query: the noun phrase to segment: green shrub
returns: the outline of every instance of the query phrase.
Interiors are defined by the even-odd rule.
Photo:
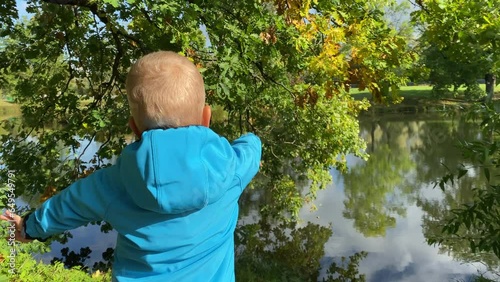
[[[37,260],[33,257],[32,253],[45,253],[49,248],[44,244],[36,241],[31,243],[23,244],[17,243],[15,246],[9,246],[9,241],[5,240],[0,240],[0,282],[6,281],[15,282],[37,282],[44,281],[59,282],[102,281],[111,281],[111,272],[103,273],[98,271],[92,274],[83,271],[78,267],[70,269],[66,269],[62,263],[57,262],[53,265],[47,264]],[[3,238],[7,232],[6,228],[2,228]],[[11,249],[14,247],[15,252],[11,254]]]

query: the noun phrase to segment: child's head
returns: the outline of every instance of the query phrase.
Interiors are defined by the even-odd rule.
[[[205,94],[203,78],[194,64],[185,57],[170,51],[159,51],[144,56],[133,65],[128,74],[126,84],[127,95],[134,123],[139,133],[149,129],[178,127],[183,126],[206,124],[203,120],[205,115]]]

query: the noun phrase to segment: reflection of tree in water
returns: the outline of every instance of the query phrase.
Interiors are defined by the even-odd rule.
[[[296,223],[291,222],[272,225],[262,219],[260,222],[239,227],[235,235],[236,251],[236,281],[318,281],[322,266],[320,262],[324,255],[324,246],[332,234],[332,228],[310,223],[303,227],[298,227]],[[327,270],[327,275],[322,281],[365,281],[365,276],[358,271],[360,261],[367,255],[364,251],[330,264]]]
[[[411,159],[406,143],[410,133],[407,124],[399,122],[391,123],[379,123],[372,123],[370,131],[372,137],[369,141],[370,157],[368,161],[351,168],[349,172],[344,176],[344,183],[346,199],[344,202],[345,208],[343,215],[349,219],[354,219],[354,225],[357,230],[366,236],[384,236],[387,228],[396,226],[395,215],[405,216],[407,203],[413,191],[408,175],[415,168],[415,164]]]
[[[479,230],[467,230],[462,226],[458,231],[457,236],[445,235],[442,230],[450,217],[450,210],[472,202],[474,194],[472,189],[476,187],[483,187],[486,183],[481,170],[477,169],[469,169],[469,173],[455,181],[454,185],[447,185],[442,199],[430,199],[421,194],[416,204],[424,211],[422,226],[424,235],[429,242],[443,241],[439,246],[440,252],[448,254],[463,262],[479,262],[485,264],[491,269],[500,267],[500,263],[493,253],[472,253],[469,243],[465,238],[479,238],[481,235]],[[429,121],[421,124],[420,129],[427,138],[423,138],[420,146],[414,147],[420,152],[413,157],[417,163],[416,171],[417,182],[434,186],[442,177],[450,172],[448,168],[453,171],[462,164],[469,168],[473,165],[466,162],[458,145],[461,140],[473,141],[481,138],[481,131],[478,124],[458,118],[453,120]]]
[[[82,247],[78,253],[70,251],[68,247],[61,249],[62,258],[56,257],[51,260],[51,264],[55,264],[57,262],[63,263],[65,267],[70,268],[78,266],[85,271],[89,271],[89,267],[86,263],[86,259],[90,259],[90,255],[92,251],[88,246],[84,248]],[[104,260],[94,263],[92,268],[92,272],[99,271],[106,272],[111,270],[114,253],[114,248],[107,248],[105,252],[102,253],[102,259]]]
[[[419,187],[426,184],[434,183],[447,172],[445,164],[449,167],[456,167],[463,159],[457,146],[460,139],[472,140],[478,137],[479,129],[477,125],[460,119],[453,119],[430,115],[419,117],[418,121],[411,117],[399,116],[395,119],[364,121],[360,123],[361,133],[368,143],[368,151],[371,155],[368,161],[352,168],[345,176],[345,191],[346,195],[344,217],[354,219],[355,228],[366,236],[379,236],[385,234],[386,228],[396,226],[395,215],[404,216],[407,209],[403,207],[413,201]]]
[[[475,169],[470,175],[466,175],[455,181],[455,185],[447,185],[442,199],[438,200],[430,200],[422,198],[417,201],[417,205],[421,207],[424,212],[422,226],[424,235],[429,242],[443,240],[438,246],[441,253],[445,253],[452,256],[458,260],[469,263],[476,262],[484,264],[491,270],[493,270],[500,275],[500,260],[491,252],[471,252],[470,244],[466,238],[481,238],[480,230],[472,228],[468,229],[461,226],[455,236],[449,235],[443,233],[443,227],[447,223],[450,216],[450,210],[457,208],[463,204],[471,203],[473,199],[474,193],[472,189],[475,187],[480,187],[485,185],[485,179],[481,175],[479,169]]]
[[[463,157],[458,146],[460,140],[473,140],[477,139],[480,132],[478,125],[473,123],[467,122],[462,119],[457,118],[453,120],[438,120],[423,122],[420,123],[419,128],[421,132],[421,143],[412,150],[418,150],[418,154],[415,154],[415,162],[418,164],[416,168],[418,181],[422,183],[430,183],[434,182],[448,172],[445,167],[454,168],[459,164],[463,162]]]
[[[406,175],[414,168],[414,164],[410,160],[409,153],[401,151],[396,152],[387,145],[383,145],[371,154],[371,158],[365,163],[352,168],[344,177],[346,200],[344,201],[345,209],[343,214],[345,218],[354,219],[354,225],[358,231],[362,233],[366,236],[380,236],[385,234],[387,227],[394,227],[396,223],[394,215],[404,216],[406,213],[405,202],[404,198],[411,193],[411,189],[406,180]]]
[[[305,200],[303,195],[307,195],[310,190],[311,181],[305,179],[303,175],[298,175],[293,171],[292,162],[299,162],[298,157],[288,164],[282,169],[282,173],[287,176],[283,177],[278,185],[269,183],[269,178],[259,173],[252,181],[251,185],[247,187],[240,197],[239,202],[239,213],[240,217],[252,215],[258,218],[261,217],[281,218],[283,219],[290,214],[290,210],[286,207],[295,206],[301,206],[304,202],[309,203],[311,199],[306,196]],[[283,217],[284,213],[287,216]],[[268,187],[274,187],[271,189]]]
[[[356,253],[349,257],[343,257],[327,266],[321,265],[321,260],[325,255],[324,246],[332,234],[331,226],[326,227],[311,223],[299,228],[296,222],[288,222],[277,224],[270,224],[262,219],[257,223],[238,226],[235,235],[235,242],[236,252],[235,267],[237,281],[287,281],[319,281],[321,268],[326,267],[326,274],[322,281],[328,282],[341,281],[365,281],[365,275],[359,273],[359,263],[367,256],[365,252]],[[86,263],[93,251],[87,247],[81,248],[79,252],[71,251],[66,247],[61,250],[62,258],[54,258],[50,263],[61,262],[67,267],[78,266],[85,270],[91,270]],[[102,255],[102,261],[93,264],[92,271],[110,271],[112,264],[114,249],[109,247]]]

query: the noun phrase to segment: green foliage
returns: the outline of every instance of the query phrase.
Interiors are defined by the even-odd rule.
[[[154,50],[171,50],[185,55],[199,67],[204,76],[208,103],[217,106],[223,114],[211,125],[215,131],[231,140],[248,130],[255,132],[263,139],[263,167],[254,187],[268,197],[267,205],[262,208],[269,217],[296,217],[304,202],[314,200],[317,190],[325,188],[331,180],[329,171],[333,166],[345,170],[345,156],[350,153],[366,158],[364,141],[358,136],[358,113],[369,106],[367,100],[356,100],[346,91],[353,82],[369,90],[376,102],[397,100],[398,87],[406,82],[405,72],[416,56],[408,48],[406,38],[388,25],[384,13],[386,5],[396,2],[383,0],[315,1],[180,1],[52,0],[34,0],[28,2],[29,20],[14,22],[13,5],[11,0],[0,8],[1,23],[10,21],[2,31],[3,40],[0,53],[0,88],[9,90],[15,101],[21,105],[23,117],[20,121],[4,121],[3,126],[9,132],[1,137],[0,179],[7,179],[7,169],[16,171],[16,196],[42,195],[42,200],[60,191],[76,180],[109,163],[131,139],[127,123],[129,112],[124,86],[127,70],[136,59]],[[97,152],[89,159],[83,158],[92,141],[99,145]],[[306,265],[317,268],[315,259]]]
[[[215,120],[212,126],[217,132],[231,139],[246,131],[255,131],[264,142],[262,182],[255,187],[270,192],[270,203],[285,203],[276,208],[270,204],[267,208],[273,216],[296,215],[303,203],[314,199],[317,190],[325,187],[331,180],[328,170],[332,167],[345,168],[344,156],[350,152],[363,157],[364,142],[358,137],[357,114],[368,107],[367,101],[356,101],[343,89],[354,82],[370,90],[376,101],[394,101],[399,86],[405,82],[404,72],[415,56],[407,50],[405,38],[389,27],[384,16],[384,5],[393,1],[342,1],[334,5],[327,1],[295,1],[291,6],[282,1],[222,1],[214,2],[142,1],[47,1],[35,0],[28,3],[29,20],[19,21],[7,31],[5,43],[0,52],[1,71],[5,75],[15,75],[16,81],[5,79],[0,87],[13,90],[14,99],[22,105],[23,121],[15,133],[2,136],[1,164],[17,172],[19,188],[17,195],[43,193],[49,196],[66,187],[75,180],[102,166],[106,161],[119,153],[126,143],[128,108],[123,85],[128,68],[138,57],[155,50],[166,49],[179,52],[189,57],[203,71],[207,92],[207,102],[223,109],[224,118]],[[98,151],[90,160],[82,160],[83,152],[87,150],[87,140],[100,141]],[[304,195],[291,183],[312,179],[308,192]],[[4,127],[11,132],[15,127],[13,122],[5,122]]]
[[[327,277],[322,280],[324,282],[363,282],[367,280],[364,274],[359,274],[358,267],[361,260],[367,256],[367,252],[360,252],[356,253],[348,258],[344,257],[341,258],[341,264],[332,263],[327,271]]]
[[[19,18],[18,17],[18,12],[16,6],[16,1],[14,0],[5,0],[0,3],[0,38],[4,36],[9,33],[14,23],[15,19]]]
[[[416,2],[421,8],[412,13],[412,20],[422,28],[422,34],[419,47],[422,53],[422,61],[421,65],[430,70],[429,79],[434,86],[436,95],[446,95],[450,86],[457,90],[460,86],[465,86],[470,89],[471,99],[476,99],[486,94],[479,95],[477,88],[477,79],[484,78],[486,74],[500,74],[500,49],[498,45],[500,34],[500,23],[498,19],[500,15],[500,2],[493,0],[470,1],[464,0],[426,0]]]
[[[475,277],[473,281],[476,282],[495,282],[495,280],[493,280],[483,276],[484,275],[479,275]]]
[[[408,16],[408,11],[412,9],[410,2],[402,1],[390,4],[387,11],[386,16],[388,18],[388,22],[389,26],[393,28],[397,33],[397,34],[402,36],[408,39],[410,45],[414,44],[414,36],[415,30],[410,18]]]
[[[477,82],[475,83],[471,83],[467,85],[467,89],[464,92],[465,97],[470,100],[477,100],[481,98],[484,98],[486,95],[485,91],[480,88],[478,83]]]
[[[57,282],[78,281],[111,281],[111,277],[110,273],[94,272],[91,276],[78,267],[66,269],[62,263],[58,262],[53,265],[45,264],[36,260],[31,253],[42,253],[47,251],[46,245],[36,241],[32,243],[22,244],[17,243],[15,246],[10,246],[7,240],[0,240],[0,281],[25,282],[53,281]],[[7,237],[7,229],[2,227],[2,238]],[[5,227],[6,221],[1,224]]]
[[[491,268],[499,268],[500,248],[500,223],[498,219],[500,215],[500,189],[498,175],[498,169],[500,165],[500,146],[498,125],[500,121],[500,114],[487,105],[471,107],[468,117],[482,120],[481,126],[483,130],[483,134],[481,140],[463,140],[461,147],[464,157],[471,162],[470,166],[462,165],[455,171],[451,171],[436,183],[445,193],[457,186],[467,188],[461,193],[454,192],[455,197],[447,196],[448,206],[443,212],[441,207],[439,212],[433,213],[432,217],[444,236],[437,234],[427,237],[430,244],[439,244],[443,246],[447,246],[456,253],[460,253],[470,261],[477,261],[479,256]],[[471,183],[467,182],[467,174],[470,170],[474,174],[481,173],[484,177],[481,182]],[[464,192],[469,193],[467,197],[463,196]]]
[[[239,228],[236,237],[236,281],[318,281],[321,266],[320,261],[324,255],[324,245],[332,234],[331,228],[320,226],[309,222],[303,227],[298,228],[295,223],[282,223],[274,227],[263,220],[258,223],[246,225]],[[364,276],[358,273],[359,262],[367,255],[363,253],[358,253],[347,259],[343,257],[340,264],[333,262],[329,268],[327,277],[325,281],[364,281]]]
[[[493,186],[487,190],[481,190],[475,191],[475,197],[472,204],[465,205],[452,211],[454,214],[450,219],[442,231],[449,234],[456,234],[461,225],[470,230],[473,229],[478,230],[478,236],[464,236],[461,238],[469,241],[472,253],[481,252],[486,252],[493,251],[500,259],[500,227],[497,221],[499,213],[500,186]]]

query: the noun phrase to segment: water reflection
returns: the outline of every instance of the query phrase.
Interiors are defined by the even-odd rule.
[[[449,281],[453,279],[468,281],[471,276],[486,271],[485,263],[492,267],[498,266],[498,259],[489,254],[481,255],[471,255],[463,242],[461,249],[457,248],[458,242],[447,246],[429,246],[426,242],[427,236],[440,236],[440,221],[447,208],[470,199],[471,182],[483,182],[482,177],[473,171],[458,184],[457,190],[449,190],[444,194],[438,188],[434,189],[434,183],[447,172],[446,166],[453,168],[462,162],[460,152],[456,146],[458,141],[463,138],[470,140],[481,137],[477,125],[457,120],[446,120],[439,116],[383,116],[373,120],[362,120],[361,125],[361,133],[367,141],[371,156],[368,162],[352,157],[348,159],[350,171],[344,176],[335,171],[331,171],[335,181],[331,188],[318,194],[318,211],[311,213],[306,207],[301,214],[303,218],[322,225],[332,222],[334,234],[325,245],[326,257],[333,258],[347,255],[363,250],[368,252],[368,256],[360,264],[360,272],[365,273],[368,281]]]
[[[304,207],[300,214],[304,221],[296,229],[304,228],[304,233],[297,233],[300,239],[285,241],[287,253],[267,255],[261,258],[272,258],[278,269],[284,268],[279,263],[299,264],[306,255],[313,254],[315,259],[322,257],[320,261],[324,268],[320,277],[325,277],[327,267],[345,257],[365,251],[369,254],[359,262],[359,273],[364,274],[367,281],[449,281],[455,279],[468,281],[471,276],[486,271],[485,263],[493,268],[499,265],[498,259],[490,254],[469,254],[466,244],[456,241],[439,246],[428,246],[426,238],[440,236],[440,226],[447,209],[454,207],[470,198],[470,188],[484,180],[478,172],[473,170],[452,189],[447,189],[445,194],[433,186],[435,182],[447,172],[446,167],[453,168],[462,162],[460,152],[455,146],[460,139],[473,140],[481,137],[477,125],[457,120],[446,119],[438,115],[381,116],[360,121],[361,133],[368,143],[368,151],[372,158],[367,162],[351,156],[347,158],[349,171],[344,175],[331,171],[334,181],[329,189],[318,192],[317,211],[311,212],[309,206]],[[80,228],[72,232],[74,237],[65,245],[53,243],[52,252],[43,256],[43,260],[48,262],[55,257],[61,257],[60,251],[64,246],[77,252],[88,245],[93,251],[86,265],[90,267],[97,261],[101,260],[101,254],[115,244],[115,233],[101,234],[97,225]],[[259,221],[259,202],[263,197],[258,196],[262,191],[248,190],[243,196],[240,225],[252,224]],[[91,143],[82,158],[90,158],[99,147],[99,143]],[[292,229],[286,227],[273,231],[291,235]],[[271,233],[269,229],[259,240],[269,240]],[[304,242],[315,243],[304,249]],[[317,250],[318,245],[324,252]],[[307,221],[317,225],[308,225]]]
[[[406,216],[406,208],[413,199],[415,190],[411,184],[410,173],[414,171],[415,167],[415,163],[411,160],[408,148],[393,144],[392,140],[388,138],[387,142],[377,144],[376,147],[372,145],[372,149],[370,161],[356,164],[351,166],[348,173],[344,177],[345,195],[343,217],[354,220],[354,226],[358,232],[366,236],[385,236],[387,228],[394,228],[396,225],[396,217],[402,217]]]

